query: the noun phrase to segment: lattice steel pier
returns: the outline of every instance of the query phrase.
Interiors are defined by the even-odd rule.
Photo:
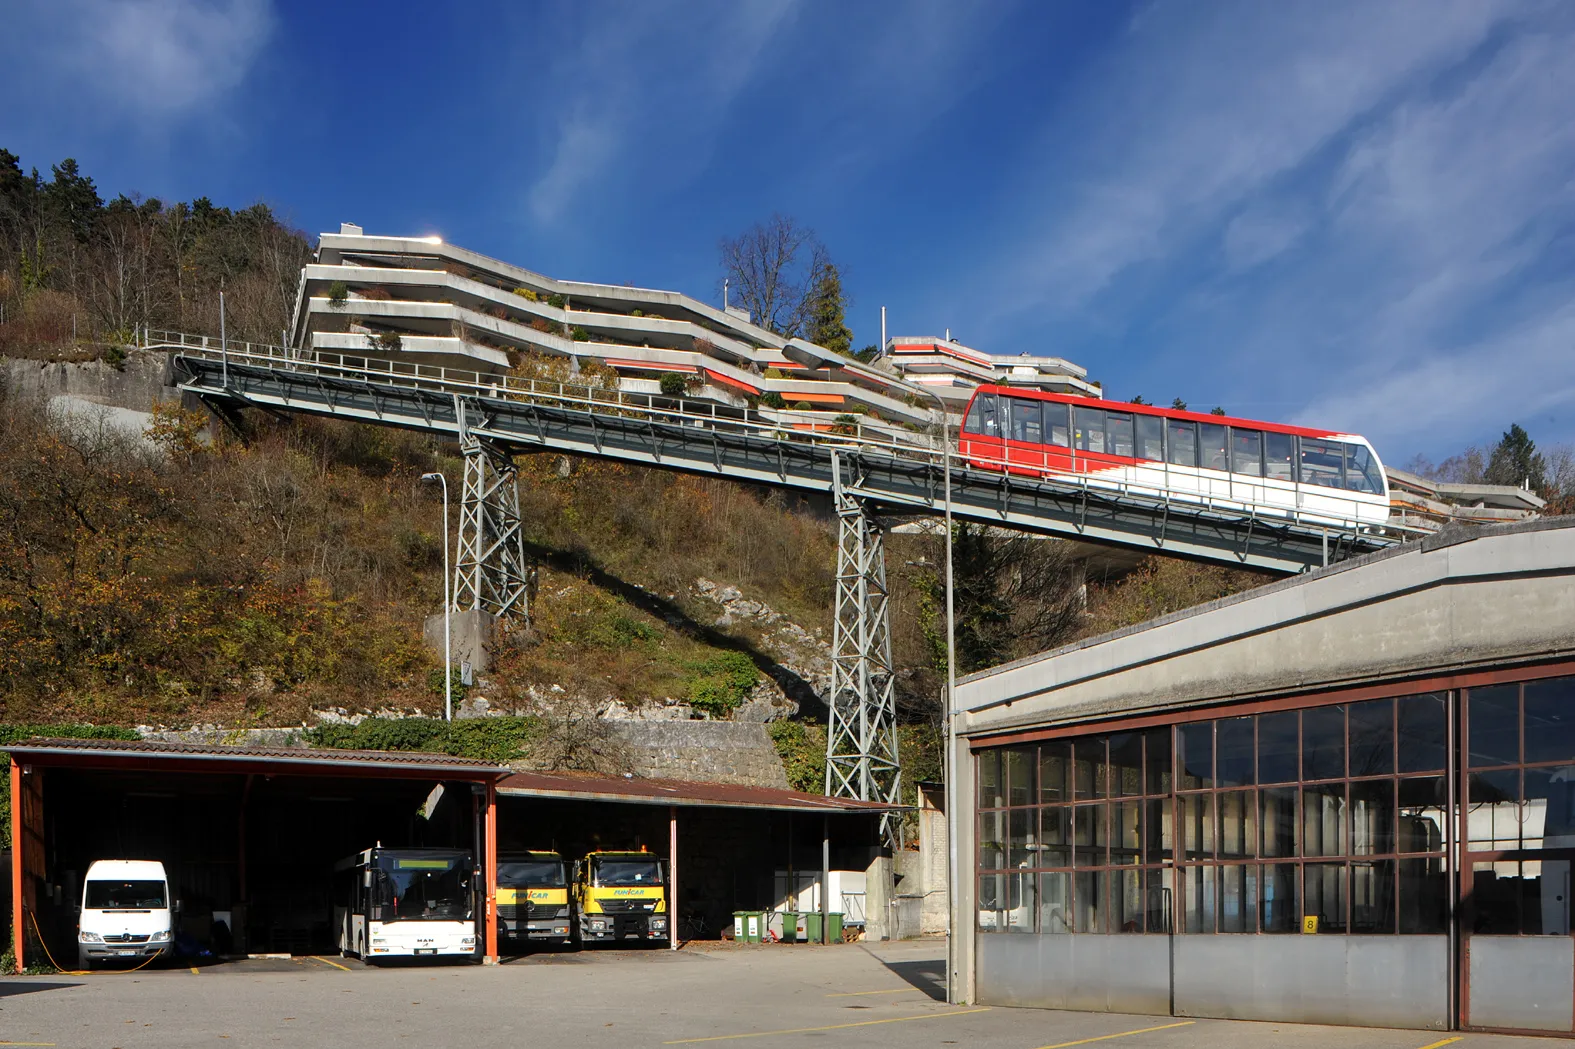
[[[884,533],[868,502],[857,493],[857,459],[833,452],[834,504],[838,519],[838,546],[834,608],[832,677],[827,740],[826,795],[899,803],[901,774],[897,739],[888,595],[884,557]],[[901,848],[900,819],[889,813],[883,817],[883,834],[891,848]]]
[[[473,434],[468,416],[476,414],[456,395],[455,404],[464,469],[454,590],[454,610],[481,610],[500,617],[509,616],[528,622],[531,568],[525,556],[517,486],[517,471],[511,456],[496,441]]]

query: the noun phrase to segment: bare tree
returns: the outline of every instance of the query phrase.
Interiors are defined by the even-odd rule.
[[[757,224],[735,238],[724,238],[719,245],[721,267],[728,282],[729,300],[750,311],[754,323],[788,339],[803,335],[809,323],[815,280],[829,260],[825,248],[814,231],[789,216],[774,213],[766,222]]]

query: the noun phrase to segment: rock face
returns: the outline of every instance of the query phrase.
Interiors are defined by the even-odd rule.
[[[733,717],[734,722],[763,722],[797,713],[807,707],[824,707],[829,696],[831,681],[831,649],[819,630],[812,633],[762,602],[748,599],[736,587],[720,585],[708,579],[698,578],[692,588],[695,595],[720,607],[715,626],[722,628],[746,625],[758,631],[760,649],[776,663],[766,671],[770,680],[761,684]]]

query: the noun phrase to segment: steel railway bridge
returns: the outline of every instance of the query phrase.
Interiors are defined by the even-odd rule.
[[[1395,544],[1403,534],[1345,522],[1257,515],[1249,505],[1172,498],[1168,491],[1059,475],[1032,476],[968,465],[949,453],[944,438],[847,424],[812,430],[778,424],[769,413],[671,397],[392,361],[214,341],[198,336],[151,332],[148,347],[169,352],[177,384],[222,415],[241,407],[333,417],[425,432],[458,441],[466,459],[454,603],[500,615],[526,615],[528,573],[517,503],[514,455],[542,451],[591,456],[829,496],[839,521],[826,793],[870,799],[897,800],[899,779],[883,536],[892,517],[941,514],[948,470],[952,515],[960,520],[1180,557],[1290,574]]]

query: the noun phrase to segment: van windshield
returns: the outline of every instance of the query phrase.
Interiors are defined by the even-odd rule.
[[[160,909],[166,907],[166,887],[164,882],[159,880],[91,880],[86,883],[85,896],[85,908],[90,909]]]

